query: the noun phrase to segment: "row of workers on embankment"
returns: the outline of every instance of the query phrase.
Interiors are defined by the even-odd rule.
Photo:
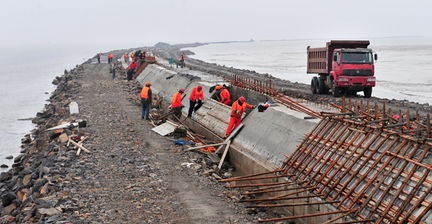
[[[144,51],[138,50],[132,53],[131,52],[130,58],[132,59],[127,69],[127,79],[128,81],[132,80],[135,74],[138,67],[142,65],[145,61],[146,57],[146,52]],[[177,66],[185,67],[185,58],[183,54],[182,54],[179,59],[177,63]],[[129,56],[127,53],[123,53],[125,54],[123,55],[125,63],[129,63]],[[174,59],[170,58],[169,60],[170,66],[172,62],[173,63],[174,63]]]
[[[125,62],[125,63],[129,63],[129,59],[130,57],[131,59],[131,63],[128,65],[127,70],[127,79],[128,81],[132,80],[134,75],[135,75],[137,68],[145,62],[146,54],[146,52],[144,51],[138,50],[132,53],[131,54],[129,58],[129,56],[127,53],[124,53],[123,58]]]
[[[128,65],[126,74],[128,75],[126,77],[128,81],[133,80],[135,75],[136,77],[136,72],[139,66],[141,66],[145,61],[147,54],[146,56],[146,51],[142,50],[137,50],[129,54],[125,52],[123,55],[123,59],[124,63]],[[172,67],[172,64],[177,63],[177,67],[181,66],[181,68],[185,67],[185,57],[182,53],[177,61],[175,61],[173,57],[169,58],[170,67]],[[111,68],[111,72],[121,60],[120,58],[115,61],[113,61],[114,55],[113,57],[113,53],[108,53],[106,57],[108,62],[112,67]],[[97,53],[95,57],[96,57],[99,64],[101,63],[101,59],[102,53]],[[115,77],[115,73],[113,73],[113,78]]]
[[[146,55],[145,51],[138,50],[130,54],[130,55],[126,53],[123,54],[123,59],[126,64],[129,64],[127,68],[127,79],[128,81],[132,80],[137,68],[143,63]],[[113,78],[115,78],[115,68],[120,60],[122,59],[117,59],[117,62],[112,60],[114,57],[112,53],[108,53],[106,57],[107,57],[108,64],[112,65],[111,70],[112,74],[113,72]],[[96,56],[97,60],[99,64],[101,63],[101,59],[102,53],[97,53]],[[129,62],[129,58],[132,58],[130,64]]]
[[[109,64],[113,63],[113,55],[114,54],[110,53],[107,55],[107,59],[108,63]],[[96,56],[98,63],[99,65],[101,61],[100,62],[102,54],[103,53],[97,53]]]
[[[246,103],[246,99],[244,96],[240,96],[237,100],[232,103],[231,108],[230,118],[228,126],[225,132],[225,138],[230,135],[233,130],[241,124],[242,118],[247,109],[253,109],[257,106]],[[187,117],[192,117],[193,113],[197,111],[204,103],[204,94],[203,89],[201,85],[198,85],[192,89],[189,98],[189,108]],[[151,108],[151,101],[152,97],[151,84],[150,82],[146,82],[140,93],[142,108],[141,118],[144,119],[149,120],[149,112]],[[176,118],[181,118],[181,111],[184,106],[181,100],[186,96],[184,88],[180,88],[176,93],[174,93],[171,99],[171,111]],[[228,90],[226,86],[215,85],[214,90],[220,90],[219,92],[215,92],[212,96],[213,99],[220,99],[219,101],[227,105],[231,103],[230,95]],[[228,94],[227,96],[221,93]]]

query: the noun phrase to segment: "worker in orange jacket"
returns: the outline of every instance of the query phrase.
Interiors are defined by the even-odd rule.
[[[188,113],[188,117],[190,118],[191,117],[193,112],[195,112],[202,106],[204,98],[204,95],[201,84],[193,88],[190,94],[190,105]]]
[[[222,90],[223,86],[218,84],[210,88],[210,91],[214,91],[213,96],[212,94],[211,98],[219,102],[221,102],[221,99],[220,94]]]
[[[184,106],[182,103],[182,95],[186,89],[182,88],[172,96],[171,107],[172,111],[173,109],[173,114],[178,118],[182,117],[181,116],[181,111]]]
[[[110,53],[108,55],[108,63],[111,64],[112,63],[113,55],[114,54]]]
[[[246,100],[244,96],[240,96],[232,105],[230,117],[230,120],[228,126],[226,130],[225,137],[228,137],[235,128],[239,126],[241,122],[241,118],[243,114],[246,110],[248,108],[255,108],[255,106],[250,104],[246,103]]]
[[[150,82],[146,82],[145,86],[142,89],[140,95],[141,100],[142,108],[141,118],[144,119],[149,120],[149,112],[151,108],[152,98],[151,84]]]
[[[220,93],[221,103],[222,103],[229,106],[231,103],[231,98],[229,90],[228,90],[226,85],[221,86],[223,87]]]

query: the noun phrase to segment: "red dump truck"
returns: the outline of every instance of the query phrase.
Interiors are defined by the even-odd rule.
[[[371,42],[363,40],[332,40],[326,43],[326,47],[318,48],[313,48],[307,47],[307,73],[318,74],[318,77],[313,77],[311,83],[311,89],[313,94],[327,94],[330,92],[336,97],[342,94],[355,94],[359,91],[363,91],[365,97],[370,98],[372,94],[372,88],[377,83],[374,74],[374,60],[377,60],[377,55],[373,54],[372,50],[367,48]]]

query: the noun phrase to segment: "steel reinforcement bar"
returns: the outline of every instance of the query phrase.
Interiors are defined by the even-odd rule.
[[[335,105],[341,113],[320,113],[322,119],[311,132],[307,134],[293,154],[288,156],[280,169],[270,172],[242,177],[236,177],[229,180],[231,187],[240,187],[246,190],[244,195],[251,198],[240,201],[250,203],[267,203],[248,206],[262,208],[316,206],[324,205],[334,210],[325,212],[312,212],[307,208],[303,214],[259,220],[263,222],[269,222],[325,216],[326,223],[362,223],[429,223],[432,219],[432,174],[432,143],[430,114],[423,118],[417,114],[413,117],[408,113],[394,113],[383,104],[381,108],[360,102],[355,103],[342,99],[341,105]],[[235,184],[239,181],[248,181],[248,184]],[[309,109],[300,109],[306,113]]]

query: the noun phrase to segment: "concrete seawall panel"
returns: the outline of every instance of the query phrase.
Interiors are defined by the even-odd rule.
[[[256,154],[261,156],[266,159],[266,162],[280,166],[285,159],[284,155],[288,155],[292,154],[304,136],[312,127],[316,125],[317,120],[303,120],[304,114],[289,109],[283,106],[274,106],[276,107],[271,107],[264,112],[258,112],[258,110],[254,110],[243,122],[245,125],[243,129],[235,139],[233,144],[250,150]]]

